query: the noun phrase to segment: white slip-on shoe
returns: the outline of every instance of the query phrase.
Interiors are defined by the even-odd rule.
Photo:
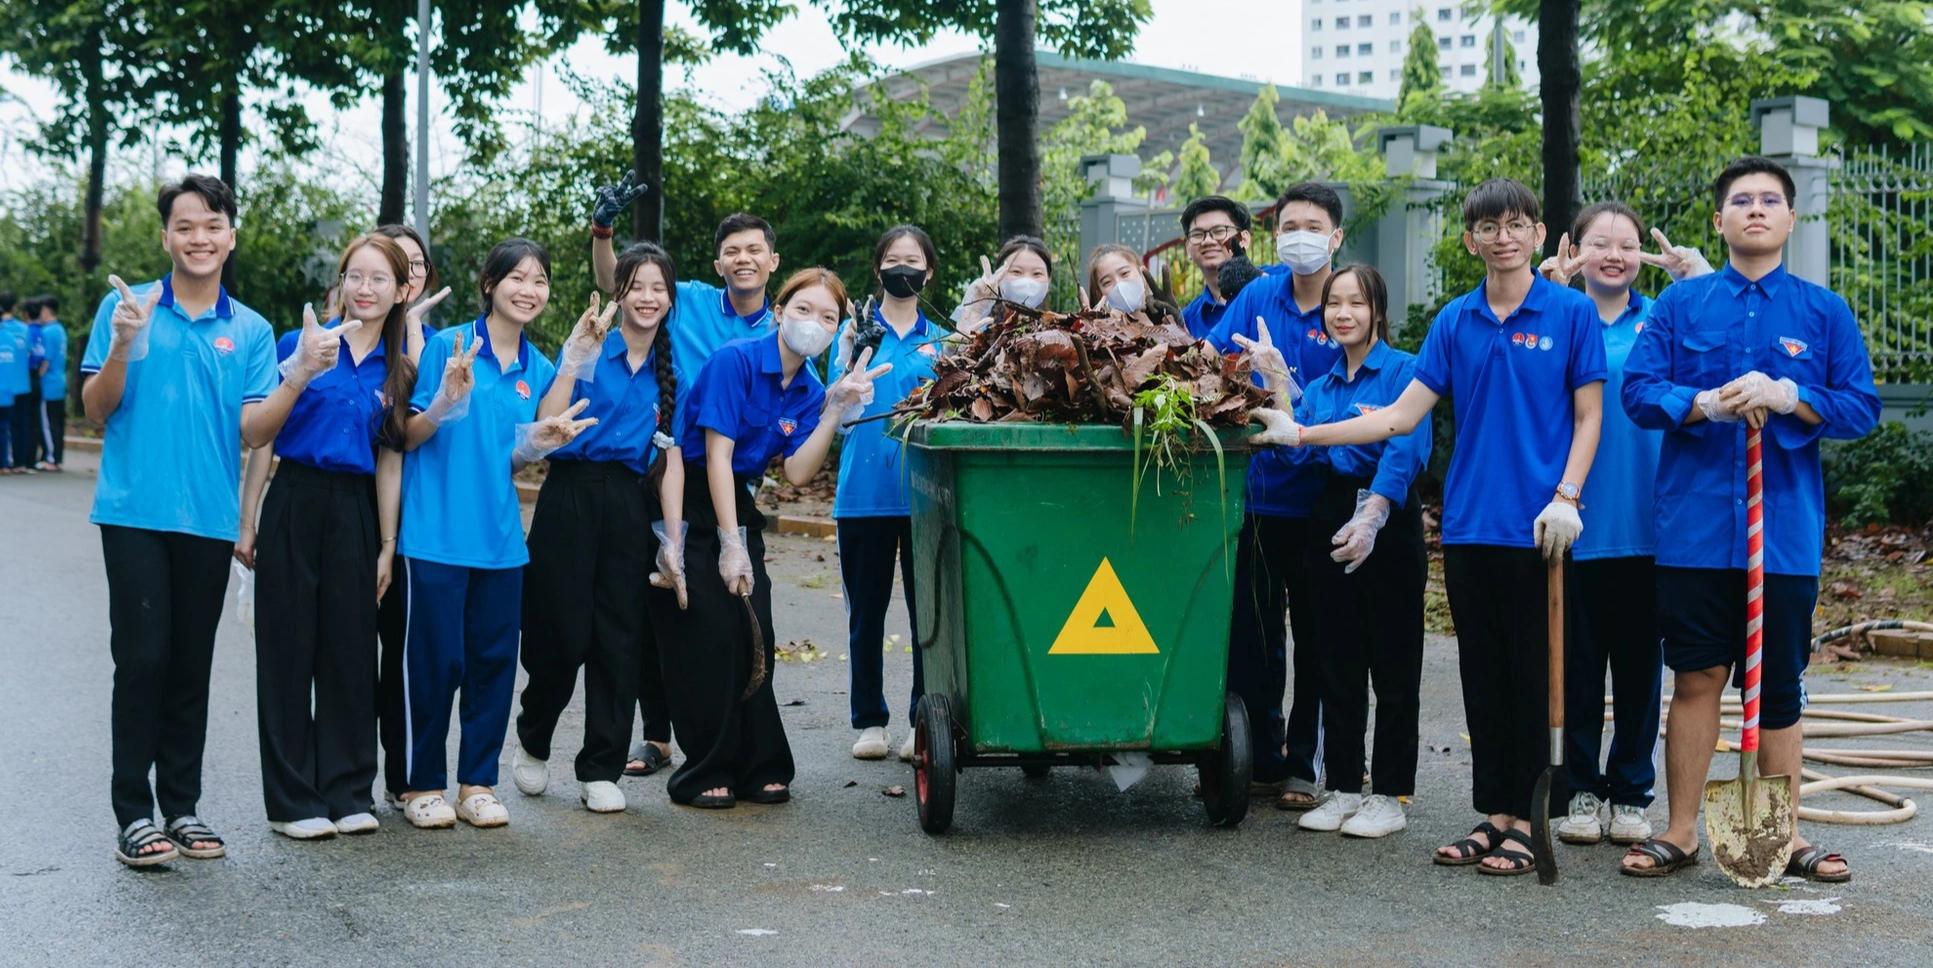
[[[1377,794],[1373,794],[1364,798],[1359,810],[1341,826],[1340,833],[1344,836],[1356,838],[1379,838],[1407,828],[1406,813],[1401,803],[1394,797]]]
[[[318,817],[294,821],[284,822],[270,821],[269,826],[272,831],[294,840],[307,840],[333,838],[338,832],[337,826],[327,819]]]
[[[898,751],[898,759],[904,762],[913,762],[916,750],[916,744],[917,726],[909,730]]]
[[[852,748],[852,756],[857,759],[868,760],[884,760],[890,752],[890,745],[885,727],[870,727],[863,730]]]
[[[1646,815],[1644,807],[1626,804],[1613,804],[1609,837],[1616,844],[1632,844],[1639,843],[1652,837],[1653,828]]]
[[[379,827],[379,822],[375,816],[367,812],[362,812],[344,817],[334,822],[337,832],[346,835],[357,835],[375,832]]]
[[[624,811],[626,805],[626,798],[616,783],[608,781],[580,782],[580,800],[589,812],[600,813],[612,813]]]
[[[440,793],[429,793],[407,800],[403,808],[405,819],[413,826],[424,829],[439,829],[453,827],[457,821],[457,814]]]
[[[511,770],[514,784],[519,791],[527,796],[538,796],[544,794],[548,784],[548,766],[546,761],[535,758],[519,745],[513,755]]]
[[[472,794],[460,801],[456,811],[458,818],[474,827],[481,828],[490,828],[506,826],[509,821],[508,810],[493,793],[488,791]]]
[[[1330,791],[1318,805],[1303,815],[1298,821],[1298,826],[1303,829],[1320,832],[1335,832],[1360,809],[1363,799],[1361,794]]]
[[[1603,839],[1604,831],[1600,816],[1602,801],[1593,793],[1581,792],[1572,796],[1567,817],[1559,823],[1557,830],[1560,841],[1571,844],[1597,844]]]

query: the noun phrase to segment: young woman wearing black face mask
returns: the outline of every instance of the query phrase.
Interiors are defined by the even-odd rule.
[[[888,421],[876,420],[845,428],[846,422],[883,413],[900,403],[921,380],[931,378],[943,331],[920,312],[918,295],[935,274],[936,250],[926,232],[912,225],[901,225],[884,232],[875,249],[874,270],[883,293],[877,308],[867,307],[867,319],[851,318],[841,332],[830,376],[835,380],[852,368],[854,359],[870,346],[873,365],[892,363],[892,371],[874,382],[872,399],[841,414],[843,440],[834,509],[849,630],[851,724],[861,733],[851,752],[859,759],[884,759],[890,751],[889,708],[883,693],[885,622],[892,597],[895,560],[899,563],[911,620],[912,557],[909,503],[899,441],[888,432]],[[924,687],[920,651],[913,649],[913,685],[907,713],[909,725]],[[911,758],[913,734],[910,727],[899,753],[902,760]]]

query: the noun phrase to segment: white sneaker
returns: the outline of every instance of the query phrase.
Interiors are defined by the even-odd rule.
[[[1317,806],[1305,813],[1298,821],[1298,826],[1302,829],[1321,832],[1335,832],[1361,808],[1363,798],[1361,794],[1330,791]]]
[[[912,762],[916,752],[916,745],[917,725],[909,730],[898,752],[898,759],[904,762]]]
[[[457,815],[440,793],[431,793],[406,801],[403,811],[406,820],[413,826],[424,829],[436,829],[453,827],[457,821]]]
[[[1612,817],[1610,827],[1610,839],[1617,844],[1636,844],[1653,836],[1653,827],[1646,817],[1645,808],[1636,805],[1614,804],[1612,808]]]
[[[334,837],[338,831],[337,826],[325,818],[312,818],[289,822],[270,821],[269,826],[271,830],[291,839],[301,840],[324,839]]]
[[[528,796],[538,796],[544,794],[548,784],[548,766],[546,761],[538,759],[528,753],[519,745],[513,755],[512,772],[514,785],[522,793]]]
[[[1604,833],[1600,815],[1602,801],[1593,793],[1581,792],[1574,795],[1570,802],[1569,814],[1558,826],[1558,837],[1563,842],[1573,844],[1597,844],[1603,839]]]
[[[580,800],[591,813],[612,813],[624,811],[626,805],[626,799],[616,783],[609,781],[580,782]]]
[[[882,727],[870,727],[863,730],[852,748],[852,756],[857,759],[866,760],[880,760],[886,758],[890,750],[890,745],[886,729]]]
[[[355,835],[373,832],[378,829],[379,823],[376,817],[369,813],[363,812],[344,817],[334,822],[335,827],[339,833],[347,835]]]
[[[490,828],[506,826],[509,821],[507,809],[493,792],[479,792],[464,798],[459,804],[456,811],[457,817],[475,828]]]
[[[1340,827],[1341,835],[1357,838],[1380,838],[1407,828],[1406,813],[1398,798],[1377,794],[1372,794],[1364,798],[1357,813]]]

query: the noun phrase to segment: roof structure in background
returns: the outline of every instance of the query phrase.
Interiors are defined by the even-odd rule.
[[[1086,93],[1092,80],[1106,80],[1125,105],[1129,125],[1143,125],[1148,131],[1141,152],[1144,157],[1177,149],[1189,135],[1189,124],[1198,123],[1215,166],[1226,175],[1238,162],[1242,139],[1236,124],[1250,108],[1265,82],[1128,63],[1068,58],[1049,51],[1037,51],[1040,92],[1040,127],[1044,131],[1069,115],[1067,100]],[[932,105],[949,116],[958,112],[986,55],[975,53],[951,57],[915,66],[884,81],[894,99],[912,99],[924,82]],[[1319,109],[1332,118],[1395,110],[1390,100],[1278,85],[1278,114],[1285,124]],[[870,138],[880,129],[875,116],[858,110],[846,121],[845,129]],[[944,122],[936,122],[935,136],[944,136]]]

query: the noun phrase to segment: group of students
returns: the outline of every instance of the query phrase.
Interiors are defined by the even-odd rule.
[[[63,470],[66,411],[67,336],[59,317],[60,302],[57,296],[44,295],[21,300],[13,291],[0,291],[0,476]]]

